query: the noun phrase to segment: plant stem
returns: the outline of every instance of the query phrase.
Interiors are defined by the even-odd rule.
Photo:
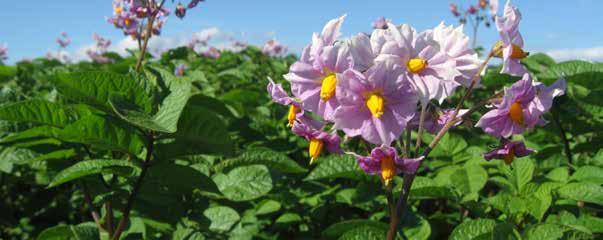
[[[424,129],[424,123],[427,112],[427,103],[423,104],[422,102],[421,106],[421,110],[420,114],[419,125],[418,129],[416,142],[415,147],[414,156],[416,156],[420,153],[419,152],[422,142],[422,136]]]
[[[105,226],[107,230],[109,236],[112,236],[113,234],[113,211],[112,202],[110,198],[105,204],[106,217]]]
[[[404,156],[406,158],[410,157],[410,153],[411,135],[411,131],[408,129],[406,129],[406,136],[404,148],[403,154],[404,153],[403,157]]]
[[[573,163],[573,155],[571,151],[570,144],[565,131],[563,128],[559,119],[559,116],[556,111],[554,107],[551,110],[552,117],[553,115],[553,120],[554,124],[558,127],[559,131],[559,133],[563,142],[564,146],[565,153],[568,161],[569,168],[569,172],[571,175],[573,168],[571,167]]]
[[[471,93],[476,84],[481,72],[483,71],[494,54],[491,50],[487,57],[481,65],[476,73],[472,78],[471,83],[457,105],[450,119],[438,133],[436,136],[424,151],[422,155],[425,159],[428,157],[432,149],[435,148],[441,139],[456,122],[460,121],[457,116],[465,101]],[[401,217],[403,215],[406,208],[412,183],[416,174],[405,174],[404,177],[403,188],[400,194],[400,196],[396,205],[396,214],[391,218],[386,240],[394,240],[396,229]]]
[[[92,199],[91,194],[87,185],[84,181],[81,181],[83,191],[85,200],[90,209],[91,215],[99,231],[106,231],[103,227],[100,219],[100,215],[94,206]]]
[[[133,206],[133,204],[139,191],[142,186],[143,180],[148,171],[149,167],[151,166],[150,162],[152,157],[154,142],[154,138],[151,132],[149,136],[149,145],[147,149],[147,153],[145,159],[143,163],[141,172],[128,199],[125,207],[122,213],[122,217],[119,222],[111,239],[115,240],[119,239],[119,238],[123,231],[126,225],[129,220],[129,215]]]
[[[152,14],[154,15],[148,19],[147,25],[147,29],[143,37],[143,44],[141,49],[140,50],[140,55],[137,61],[136,68],[135,67],[136,72],[140,72],[142,65],[146,52],[149,40],[152,34],[152,30],[154,21],[156,14]]]

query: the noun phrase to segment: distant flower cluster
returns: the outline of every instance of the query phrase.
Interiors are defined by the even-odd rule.
[[[287,51],[287,47],[283,45],[279,42],[276,40],[268,40],[264,45],[262,51],[265,55],[272,56],[279,56],[284,55]]]
[[[113,60],[105,56],[104,55],[107,51],[112,42],[110,42],[112,41],[101,36],[94,32],[93,37],[93,38],[95,42],[95,48],[93,49],[87,49],[86,53],[94,62],[102,64],[111,63]]]
[[[135,39],[139,39],[147,33],[148,29],[151,29],[150,35],[160,35],[162,28],[165,23],[170,12],[171,11],[164,6],[165,1],[158,2],[154,0],[145,1],[141,0],[113,0],[113,16],[106,20],[117,28],[122,30],[124,34],[130,36]],[[191,9],[197,6],[199,2],[204,0],[191,0],[186,7],[180,3],[177,4],[173,13],[179,18],[183,18],[186,14],[187,9]],[[149,22],[153,26],[148,27]]]
[[[62,32],[58,38],[57,37],[56,41],[60,48],[64,48],[68,47],[71,43],[71,39],[66,32]]]
[[[289,106],[288,123],[294,133],[307,139],[309,143],[309,153],[312,163],[324,149],[336,154],[342,152],[338,133],[342,133],[348,138],[359,137],[374,147],[369,157],[349,152],[357,158],[360,166],[369,174],[380,174],[384,182],[388,183],[399,172],[414,173],[423,159],[420,155],[413,158],[399,156],[392,143],[400,138],[403,132],[422,129],[435,134],[447,124],[458,125],[469,110],[439,108],[445,99],[449,99],[459,87],[473,89],[479,82],[479,72],[487,62],[481,61],[469,44],[470,39],[463,33],[462,27],[449,26],[442,23],[434,28],[419,32],[409,25],[395,25],[384,18],[373,24],[374,30],[370,35],[361,33],[348,39],[338,39],[345,15],[327,22],[321,33],[314,33],[311,44],[305,47],[298,61],[294,63],[284,77],[291,85],[292,97],[280,85],[270,81],[268,91],[275,103]],[[493,99],[492,110],[485,114],[476,125],[489,134],[502,139],[500,148],[485,155],[487,159],[497,158],[510,159],[532,153],[520,142],[511,142],[511,136],[545,123],[541,116],[550,109],[554,97],[564,94],[565,83],[562,79],[548,87],[531,79],[519,61],[527,56],[518,29],[521,14],[508,2],[502,17],[496,17],[496,23],[501,39],[492,50],[489,59],[493,56],[503,58],[503,73],[524,77],[504,92],[502,99]]]
[[[499,5],[498,0],[478,0],[478,3],[475,5],[470,5],[467,9],[463,10],[459,9],[458,5],[454,3],[451,3],[449,8],[452,15],[458,18],[461,23],[465,23],[469,20],[470,21],[485,21],[485,24],[488,28],[490,25],[490,19],[494,19],[497,13],[498,7]]]

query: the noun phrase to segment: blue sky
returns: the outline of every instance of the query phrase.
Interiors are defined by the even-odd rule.
[[[183,41],[193,33],[214,27],[224,33],[239,36],[244,33],[251,43],[260,43],[273,37],[287,45],[295,52],[310,41],[312,32],[320,31],[325,22],[343,14],[349,14],[343,27],[344,36],[349,36],[363,31],[368,33],[372,21],[380,15],[392,19],[394,23],[408,23],[420,30],[435,26],[442,20],[450,24],[458,24],[448,10],[449,0],[424,0],[420,1],[398,0],[369,1],[315,0],[294,1],[272,0],[208,0],[189,12],[183,21],[171,15],[162,36],[166,44]],[[32,1],[9,1],[4,4],[0,19],[0,45],[6,43],[9,47],[9,62],[27,58],[42,56],[49,50],[57,50],[55,39],[63,30],[71,35],[74,43],[67,49],[74,54],[83,47],[92,44],[92,33],[96,32],[113,40],[115,46],[125,37],[104,19],[112,13],[111,0],[34,0]],[[532,51],[545,51],[562,60],[575,57],[603,61],[603,16],[600,12],[603,8],[603,0],[574,0],[570,1],[554,0],[516,0],[512,2],[519,7],[523,15],[521,27],[528,49]],[[496,40],[497,35],[494,29],[481,28],[478,38],[480,45],[489,45]],[[475,4],[478,0],[456,0],[457,4],[464,6]],[[504,4],[504,0],[500,0],[500,13]],[[181,0],[187,4],[188,0]]]

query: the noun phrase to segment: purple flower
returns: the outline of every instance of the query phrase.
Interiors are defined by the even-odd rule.
[[[187,69],[188,68],[187,65],[183,64],[179,64],[175,69],[174,71],[174,75],[180,77],[184,76]]]
[[[105,38],[101,36],[96,33],[93,34],[93,39],[94,39],[96,43],[96,47],[101,50],[106,51],[107,49],[111,44],[112,43],[111,40]]]
[[[494,109],[483,115],[475,126],[482,128],[485,132],[497,137],[501,137],[508,138],[515,134],[519,134],[538,125],[542,125],[546,123],[542,118],[543,114],[550,109],[554,97],[564,94],[565,82],[562,78],[548,88],[541,83],[533,83],[532,78],[526,73],[523,78],[515,83],[510,88],[505,89],[505,93],[501,102],[494,105]]]
[[[188,10],[180,3],[178,3],[176,7],[175,14],[178,18],[182,19],[186,14],[186,10]]]
[[[296,121],[302,122],[304,124],[312,127],[316,129],[322,128],[324,124],[320,122],[304,116],[304,111],[302,107],[302,103],[289,96],[289,95],[283,88],[281,84],[275,84],[271,78],[267,78],[269,79],[269,83],[267,86],[267,90],[271,97],[272,101],[285,106],[289,106],[289,109],[287,117],[288,122],[287,126],[293,126]]]
[[[449,7],[450,11],[453,15],[453,16],[457,17],[461,15],[460,14],[458,11],[458,6],[456,4],[452,3],[451,3]]]
[[[296,121],[293,125],[292,130],[294,133],[305,138],[309,141],[309,155],[311,159],[309,164],[313,164],[322,152],[324,147],[331,153],[337,154],[341,154],[340,143],[341,141],[338,135],[334,133],[329,133],[318,130],[315,128],[300,121]]]
[[[503,17],[496,16],[496,26],[502,41],[497,42],[493,50],[496,56],[503,58],[503,65],[501,73],[506,73],[515,76],[521,76],[527,72],[520,62],[520,60],[528,56],[530,54],[523,51],[524,44],[523,39],[518,29],[521,18],[521,14],[517,8],[511,5],[510,1],[507,1],[505,7]]]
[[[262,53],[266,54],[264,55],[273,56],[278,56],[282,55],[287,52],[287,47],[283,45],[279,42],[275,40],[270,40],[266,42],[267,43],[263,46]]]
[[[418,91],[421,103],[426,104],[432,99],[442,102],[447,97],[451,95],[453,91],[460,84],[453,80],[461,74],[456,68],[456,61],[448,57],[446,53],[440,51],[440,46],[434,41],[432,32],[429,31],[418,34],[414,29],[407,25],[403,25],[398,28],[391,23],[385,36],[386,40],[376,61],[384,59],[391,59],[407,69],[403,74],[406,79],[411,82]]]
[[[375,29],[386,29],[388,28],[388,24],[389,20],[388,20],[383,17],[379,17],[372,23],[372,27]]]
[[[404,158],[398,156],[395,148],[391,147],[377,147],[372,150],[370,156],[356,156],[359,166],[368,174],[374,175],[379,173],[386,186],[390,183],[394,176],[402,172],[406,174],[414,174],[417,170],[424,157],[408,159]]]
[[[467,11],[469,14],[476,14],[477,12],[477,8],[475,6],[471,5]]]
[[[480,64],[480,61],[478,56],[470,45],[470,38],[464,34],[462,25],[456,28],[451,25],[447,27],[443,22],[432,30],[433,38],[440,46],[440,51],[444,52],[451,59],[455,61],[457,71],[461,74],[454,79],[456,82],[465,86],[469,86],[472,78],[476,75]]]
[[[528,149],[522,141],[514,141],[516,142],[510,141],[512,142],[507,142],[495,149],[491,151],[484,154],[484,158],[487,160],[496,159],[502,159],[507,165],[511,164],[516,157],[524,157],[536,152],[532,149]]]
[[[62,32],[60,36],[60,37],[57,38],[56,41],[59,45],[61,48],[65,48],[71,43],[71,39],[68,37],[67,33],[63,32]]]
[[[490,0],[488,1],[490,12],[490,13],[492,16],[496,16],[499,5],[499,1],[497,0]]]
[[[198,4],[199,2],[203,2],[205,0],[191,0],[187,7],[189,9],[195,8]]]
[[[220,57],[221,55],[218,49],[214,47],[209,47],[206,51],[202,53],[202,55],[208,58],[216,59]]]
[[[305,109],[318,115],[328,121],[333,121],[333,114],[339,105],[336,95],[337,91],[338,81],[345,70],[353,66],[353,61],[349,51],[342,51],[341,45],[333,45],[337,36],[339,35],[339,29],[345,15],[326,24],[321,35],[314,34],[313,43],[305,48],[299,60],[291,65],[289,73],[284,76],[291,84],[293,95],[301,100],[304,104]]]
[[[395,139],[399,137],[408,122],[415,115],[417,100],[417,96],[408,82],[400,78],[403,68],[391,62],[383,61],[376,64],[363,73],[350,69],[341,74],[337,89],[337,99],[341,105],[334,114],[335,127],[341,129],[349,136],[356,136],[360,135],[370,143],[388,146]]]
[[[8,48],[5,43],[3,46],[0,46],[0,61],[8,59]]]
[[[104,64],[113,62],[113,60],[100,54],[97,52],[91,50],[87,50],[86,53],[89,57],[91,59],[95,62],[100,64]]]

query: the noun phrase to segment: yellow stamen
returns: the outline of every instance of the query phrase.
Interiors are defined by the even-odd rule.
[[[118,15],[122,13],[123,12],[123,8],[120,6],[116,7],[114,9],[115,14]]]
[[[518,46],[513,44],[512,47],[512,51],[511,58],[518,59],[522,59],[528,56],[530,54],[527,52],[523,51],[523,49],[522,48]]]
[[[522,59],[528,56],[530,52],[526,52],[520,47],[518,45],[512,44],[512,52],[510,57],[516,59]],[[500,58],[504,57],[503,56],[503,42],[501,41],[497,41],[492,51],[494,52],[494,56]]]
[[[411,58],[407,63],[408,70],[412,73],[416,74],[422,72],[427,66],[427,61],[421,58]]]
[[[310,163],[311,164],[313,164],[318,156],[320,155],[322,151],[324,146],[324,142],[321,140],[315,139],[311,139],[309,145],[309,154],[311,158]]]
[[[509,110],[509,116],[514,123],[522,125],[524,121],[523,118],[523,112],[521,106],[519,102],[516,102],[512,104]]]
[[[322,81],[320,96],[322,100],[326,102],[334,96],[336,91],[337,78],[335,74],[331,73],[332,74],[327,75]]]
[[[371,93],[368,97],[366,101],[366,105],[374,117],[378,118],[382,116],[384,112],[384,104],[385,102],[382,96],[377,93]]]
[[[288,121],[288,126],[292,126],[296,118],[296,114],[297,114],[299,110],[296,106],[292,104],[289,109],[287,117]]]
[[[129,27],[131,24],[131,20],[128,18],[127,17],[124,21],[125,26]]]
[[[512,148],[508,151],[510,152],[506,155],[505,155],[503,159],[506,164],[509,165],[512,163],[515,157],[514,149]]]
[[[395,175],[396,170],[395,167],[393,159],[390,157],[385,157],[383,158],[382,158],[380,163],[381,167],[381,176],[386,186],[389,185],[389,184]]]

